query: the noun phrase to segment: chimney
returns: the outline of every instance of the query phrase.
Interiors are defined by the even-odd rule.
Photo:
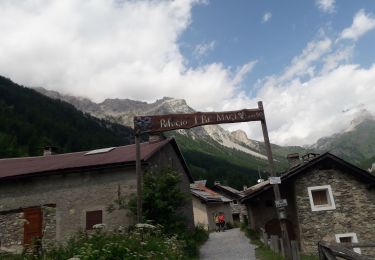
[[[317,157],[318,156],[320,155],[316,153],[308,153],[302,156],[302,158],[303,162],[307,162]]]
[[[287,155],[287,159],[289,163],[291,169],[292,168],[298,166],[300,164],[300,160],[299,153],[292,153]]]
[[[220,185],[220,181],[214,181],[214,185]]]
[[[248,188],[247,185],[243,185],[243,191],[244,191]]]
[[[57,150],[57,147],[51,146],[47,146],[43,148],[43,156],[47,156],[56,154]]]

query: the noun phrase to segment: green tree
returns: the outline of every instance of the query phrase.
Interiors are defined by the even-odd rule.
[[[170,168],[166,168],[159,171],[146,171],[144,174],[143,197],[143,214],[144,219],[152,221],[163,226],[165,233],[169,233],[169,234],[182,232],[185,228],[185,220],[183,214],[181,213],[181,209],[187,201],[187,194],[182,192],[179,185],[181,181],[180,174],[175,170]],[[136,214],[136,200],[134,197],[129,203],[132,211]]]

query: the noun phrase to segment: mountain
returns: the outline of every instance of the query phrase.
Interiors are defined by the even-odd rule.
[[[178,130],[166,134],[175,136],[181,147],[183,153],[196,179],[201,178],[208,179],[209,184],[217,179],[239,189],[242,184],[252,184],[258,177],[258,166],[261,173],[268,170],[264,143],[249,139],[244,131],[240,130],[229,132],[225,130],[219,125],[208,125],[187,130]],[[287,154],[296,152],[302,154],[309,152],[323,153],[328,151],[357,165],[369,169],[375,161],[375,129],[374,118],[367,110],[360,113],[346,130],[328,137],[321,138],[313,145],[308,147],[271,145],[278,172],[289,168],[286,159]],[[38,91],[48,96],[66,101],[72,104],[77,108],[96,117],[130,126],[134,125],[132,121],[135,115],[151,115],[181,113],[191,113],[195,112],[184,100],[166,97],[158,100],[153,103],[149,103],[127,99],[107,99],[100,103],[95,103],[87,99],[64,95],[51,91],[39,88]]]
[[[70,103],[80,110],[96,117],[105,119],[131,127],[133,126],[133,117],[136,115],[155,115],[181,113],[193,113],[197,111],[188,106],[185,100],[166,97],[158,100],[153,103],[149,103],[127,99],[107,99],[98,104],[84,98],[80,98],[67,95],[62,95],[54,91],[50,91],[42,88],[36,88],[37,91],[52,98],[63,100]],[[209,125],[198,127],[188,130],[179,130],[178,133],[187,136],[193,140],[197,138],[215,141],[228,148],[239,150],[259,158],[266,160],[266,156],[260,152],[260,143],[256,141],[248,139],[245,132],[241,131],[236,131],[232,133],[228,132],[218,125]]]
[[[208,180],[208,184],[212,184],[215,180],[219,180],[223,183],[239,188],[243,185],[249,185],[255,183],[259,177],[258,167],[265,178],[266,177],[264,172],[268,169],[264,143],[249,139],[244,131],[239,130],[232,132],[226,131],[219,125],[208,125],[187,130],[179,130],[166,133],[166,135],[173,135],[179,143],[185,158],[196,179],[204,178]],[[100,103],[95,103],[87,99],[66,95],[62,95],[56,92],[39,88],[36,90],[47,96],[69,102],[77,108],[96,117],[106,119],[111,121],[129,126],[133,125],[132,119],[136,115],[153,115],[183,113],[193,113],[197,111],[188,106],[185,100],[165,97],[152,103],[141,102],[128,99],[107,99]],[[296,147],[283,147],[272,144],[275,159],[278,170],[285,169],[288,165],[286,159],[287,153],[296,151]],[[297,151],[305,151],[305,149],[298,146]]]
[[[32,89],[21,86],[0,75],[0,158],[23,156],[30,156],[41,155],[44,146],[56,146],[59,152],[70,152],[122,145],[132,143],[132,131],[130,128],[101,119],[96,118],[88,114],[78,110],[70,104],[59,100],[49,98],[39,93]]]
[[[348,128],[340,133],[337,133],[329,137],[319,139],[311,148],[320,151],[328,151],[342,158],[367,169],[371,167],[372,163],[375,163],[375,117],[368,111],[364,109],[357,115]]]

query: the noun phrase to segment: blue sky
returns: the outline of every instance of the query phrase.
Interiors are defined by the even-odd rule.
[[[245,89],[249,90],[259,80],[269,75],[281,73],[291,60],[303,50],[306,44],[318,36],[323,29],[328,35],[337,35],[345,28],[351,25],[353,17],[359,10],[375,11],[375,1],[360,0],[356,1],[345,0],[335,3],[332,11],[325,11],[317,7],[317,2],[296,0],[282,1],[249,1],[245,0],[229,1],[217,1],[211,1],[207,4],[196,5],[192,10],[192,23],[183,34],[180,40],[181,52],[188,58],[190,66],[199,66],[205,63],[222,62],[227,66],[238,67],[252,59],[258,61],[252,72],[245,78],[241,85]],[[374,48],[375,40],[375,33],[371,33],[361,39],[354,53],[352,61],[365,66],[369,66],[373,64],[375,56]],[[208,50],[205,54],[198,57],[193,53],[196,46],[202,44],[208,44],[213,43],[213,48]],[[262,19],[267,13],[272,15],[266,22]]]
[[[285,0],[281,1],[211,0],[138,0],[89,0],[85,1],[67,0],[0,0],[0,74],[18,83],[33,87],[40,86],[66,94],[87,97],[98,103],[107,98],[126,98],[151,102],[166,96],[185,99],[190,106],[199,111],[222,111],[256,107],[257,101],[262,100],[265,108],[271,141],[283,145],[299,145],[312,144],[322,137],[353,129],[353,119],[373,117],[375,108],[375,0]],[[223,126],[228,130],[243,129],[251,139],[263,139],[258,124],[243,123]]]

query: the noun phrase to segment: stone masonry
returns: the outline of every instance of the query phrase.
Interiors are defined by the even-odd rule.
[[[295,182],[295,189],[296,207],[299,225],[299,233],[302,252],[317,254],[317,242],[321,240],[336,242],[335,234],[356,233],[359,243],[375,242],[375,189],[370,190],[366,188],[366,184],[349,174],[338,169],[331,169],[329,170],[312,170],[302,175],[298,176]],[[329,185],[331,186],[336,209],[331,210],[315,211],[311,210],[308,192],[308,187],[318,186]],[[375,256],[375,248],[363,248],[361,254]]]
[[[15,252],[22,252],[23,247],[22,244],[23,240],[24,224],[24,214],[21,210],[21,212],[11,212],[0,215],[0,246],[1,250]]]

